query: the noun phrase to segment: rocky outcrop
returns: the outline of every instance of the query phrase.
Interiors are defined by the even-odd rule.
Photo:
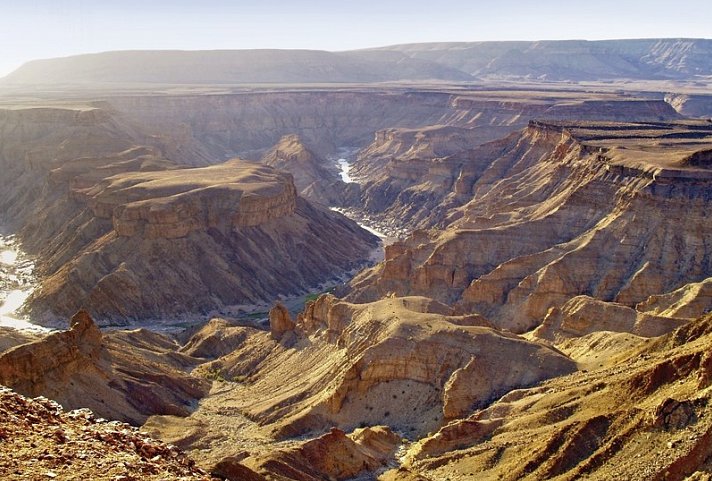
[[[37,273],[41,284],[27,304],[34,321],[57,326],[63,318],[82,308],[90,308],[102,322],[127,322],[193,313],[202,315],[225,306],[270,301],[278,295],[296,295],[366,263],[378,239],[336,212],[309,204],[297,195],[291,177],[264,165],[236,160],[208,167],[187,168],[166,159],[159,141],[137,130],[114,111],[94,108],[88,120],[83,118],[85,110],[49,109],[38,112],[23,108],[7,111],[0,133],[9,139],[0,146],[0,167],[7,167],[7,175],[3,175],[0,202],[27,249],[37,257]]]
[[[37,396],[46,392],[46,387],[43,383],[59,384],[67,381],[87,365],[93,365],[98,361],[103,346],[101,333],[87,313],[81,310],[71,318],[69,330],[48,335],[45,339],[17,346],[0,356],[0,383],[33,396]]]
[[[185,237],[194,232],[215,228],[226,234],[236,229],[259,226],[273,220],[288,216],[295,212],[297,195],[291,178],[267,168],[237,160],[222,164],[203,168],[181,169],[111,176],[85,189],[73,188],[71,194],[83,197],[96,217],[111,220],[114,230],[118,236],[128,237],[139,236],[149,239],[161,238],[168,239]]]
[[[599,331],[626,332],[645,337],[655,337],[670,332],[690,320],[689,318],[681,318],[670,316],[657,316],[645,313],[639,312],[632,308],[621,304],[601,301],[587,296],[578,296],[572,298],[559,308],[552,308],[547,314],[542,323],[534,332],[535,337],[551,339],[582,336]]]
[[[299,443],[297,447],[273,451],[267,455],[246,458],[243,463],[253,469],[286,479],[298,481],[315,481],[323,479],[345,480],[353,478],[365,472],[373,472],[385,466],[393,457],[396,447],[401,443],[401,438],[385,427],[380,426],[372,428],[359,429],[348,435],[335,427],[329,432],[319,437]]]
[[[350,301],[368,301],[392,292],[398,295],[429,295],[442,302],[456,304],[460,312],[477,312],[504,328],[523,333],[541,324],[550,309],[582,294],[604,301],[614,301],[631,308],[650,297],[708,278],[712,269],[705,249],[708,226],[705,212],[710,201],[709,190],[712,175],[708,168],[684,164],[690,153],[706,149],[712,132],[705,122],[623,124],[572,122],[534,122],[521,134],[482,147],[480,159],[466,167],[457,183],[457,191],[472,200],[448,215],[449,228],[441,232],[416,232],[387,250],[385,262],[358,275],[351,283]],[[658,138],[673,139],[668,143],[655,143]],[[654,212],[655,223],[648,221]]]
[[[44,398],[28,399],[4,387],[0,387],[0,475],[5,479],[69,479],[79,477],[86,479],[139,479],[152,480],[175,479],[206,481],[211,478],[180,450],[148,437],[136,428],[119,422],[97,419],[90,410],[65,411],[58,403]]]
[[[637,305],[636,310],[655,315],[672,317],[695,318],[703,315],[712,311],[712,278],[708,278],[700,282],[688,284],[672,292],[652,296]]]
[[[192,357],[214,359],[230,353],[239,347],[254,331],[253,327],[235,326],[231,325],[226,319],[215,318],[201,326],[199,330],[191,335],[187,342],[180,348],[180,352],[184,353]]]
[[[708,95],[674,94],[667,94],[664,99],[673,106],[677,111],[686,116],[693,117],[698,117],[707,119],[712,118],[712,96]]]
[[[292,319],[290,314],[286,307],[282,303],[277,303],[269,312],[269,317],[270,331],[273,338],[279,341],[286,333],[294,331],[296,325]]]
[[[564,102],[552,98],[549,102],[527,102],[525,98],[508,100],[483,97],[453,99],[453,105],[478,111],[479,115],[461,126],[429,126],[418,129],[388,129],[377,132],[374,142],[360,151],[351,172],[362,181],[361,197],[363,209],[382,223],[398,219],[401,226],[410,229],[442,227],[448,224],[450,217],[461,214],[453,212],[473,199],[470,190],[477,178],[481,183],[501,181],[511,163],[494,162],[510,148],[511,139],[500,140],[516,129],[522,128],[533,118],[552,119],[548,125],[554,125],[553,119],[565,119],[607,121],[637,121],[654,122],[679,119],[679,115],[666,103],[658,100],[625,100],[604,97]],[[517,155],[532,156],[535,152],[517,150],[511,160]]]
[[[289,172],[294,178],[294,182],[300,195],[312,201],[328,206],[342,206],[351,204],[358,198],[359,186],[355,183],[346,183],[342,181],[334,162],[321,158],[305,145],[297,134],[283,136],[278,143],[266,152],[260,161],[282,171]]]
[[[433,480],[459,472],[471,473],[486,479],[593,479],[689,479],[709,473],[710,444],[709,389],[699,389],[699,379],[710,369],[706,360],[712,319],[708,316],[687,325],[642,347],[636,346],[614,364],[551,380],[538,387],[511,392],[485,409],[476,412],[467,418],[455,421],[410,446],[401,469]]]
[[[192,403],[207,394],[208,386],[206,381],[191,376],[185,371],[196,365],[195,361],[186,356],[169,354],[178,347],[166,337],[146,331],[118,332],[103,336],[87,312],[80,311],[72,318],[69,330],[52,333],[41,339],[11,348],[0,355],[0,384],[11,387],[20,393],[31,396],[45,396],[59,402],[67,408],[90,408],[100,415],[137,424],[143,422],[149,415],[158,413],[186,416],[192,408]],[[164,358],[158,363],[156,358]]]
[[[257,331],[232,352],[201,367],[205,372],[217,372],[226,380],[240,379],[239,383],[227,384],[223,393],[200,407],[192,416],[184,420],[161,417],[151,418],[151,427],[156,435],[192,431],[207,443],[221,428],[211,425],[211,412],[227,405],[257,425],[250,428],[280,439],[308,433],[320,433],[333,426],[346,432],[361,426],[386,425],[412,439],[438,427],[445,419],[464,416],[515,388],[533,385],[546,378],[575,371],[575,364],[565,356],[543,345],[485,327],[487,321],[476,316],[451,316],[448,307],[425,298],[394,298],[363,305],[350,304],[326,294],[310,305],[298,318],[290,343],[276,341],[271,334]],[[234,430],[245,431],[244,422],[235,418]],[[192,429],[196,422],[201,424],[199,432]],[[499,361],[502,357],[509,359],[505,365]]]

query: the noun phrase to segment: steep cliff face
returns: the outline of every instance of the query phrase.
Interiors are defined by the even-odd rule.
[[[364,183],[361,190],[361,204],[370,216],[380,220],[399,219],[403,227],[410,229],[441,227],[452,210],[470,200],[469,184],[474,176],[482,175],[494,160],[508,149],[506,141],[495,141],[524,126],[533,118],[594,120],[601,121],[635,121],[658,122],[662,120],[676,120],[680,117],[671,106],[662,101],[597,99],[593,100],[552,99],[548,102],[537,100],[498,101],[457,98],[457,105],[479,112],[478,116],[470,120],[464,127],[430,126],[417,129],[389,129],[378,132],[373,143],[360,151],[352,173]],[[493,179],[500,180],[502,173],[493,168],[486,173]]]
[[[194,401],[206,395],[209,387],[205,380],[191,377],[187,371],[198,363],[188,356],[166,355],[178,348],[169,338],[145,331],[102,335],[87,312],[81,311],[72,318],[69,330],[52,333],[43,338],[13,347],[0,355],[0,383],[26,395],[33,396],[43,395],[59,402],[67,408],[90,408],[101,416],[139,424],[152,414],[187,415]]]
[[[278,294],[297,294],[362,264],[378,240],[341,215],[310,204],[298,196],[291,177],[266,166],[237,160],[205,168],[186,168],[166,159],[159,147],[139,144],[145,137],[113,113],[90,108],[91,118],[84,118],[83,110],[7,110],[4,133],[10,139],[4,144],[0,162],[9,168],[0,198],[10,224],[16,227],[26,249],[36,255],[40,285],[29,301],[30,314],[38,321],[51,323],[82,308],[90,308],[103,322],[151,319],[185,313],[199,313],[230,305],[272,300]]]
[[[708,95],[682,94],[668,94],[665,99],[669,103],[680,113],[687,116],[694,117],[708,118],[712,117],[712,96]]]
[[[128,119],[172,148],[171,159],[194,166],[196,151],[209,151],[214,162],[250,153],[249,158],[257,158],[287,135],[296,134],[319,158],[336,153],[340,147],[362,147],[373,141],[377,132],[386,129],[421,129],[431,126],[448,126],[469,129],[475,145],[499,138],[523,127],[531,118],[575,118],[582,110],[590,115],[585,118],[611,119],[612,115],[624,115],[629,120],[657,120],[662,114],[667,119],[678,115],[667,103],[641,100],[609,104],[600,109],[603,103],[622,99],[620,95],[598,93],[575,96],[559,94],[555,92],[520,90],[505,94],[498,91],[435,91],[428,89],[374,89],[346,89],[259,91],[216,95],[151,95],[106,97],[106,102]],[[562,105],[561,109],[550,116],[544,114],[555,105]]]
[[[339,147],[366,145],[377,130],[395,126],[408,127],[436,124],[450,124],[455,121],[465,122],[477,114],[469,109],[452,105],[452,95],[446,92],[340,91],[308,91],[252,92],[224,95],[168,96],[122,96],[108,99],[109,103],[128,118],[144,126],[149,132],[170,138],[172,143],[186,146],[197,140],[212,153],[214,159],[224,159],[240,154],[256,151],[255,158],[278,143],[284,135],[296,134],[319,157],[337,153]]]
[[[660,294],[709,277],[711,266],[707,255],[709,230],[706,214],[710,200],[711,172],[705,167],[690,167],[686,159],[695,152],[707,149],[711,131],[706,123],[656,124],[577,124],[533,122],[523,133],[487,146],[491,153],[464,167],[457,183],[457,192],[472,199],[448,217],[450,225],[444,232],[416,233],[387,249],[385,262],[352,280],[349,300],[370,300],[391,292],[410,295],[428,294],[443,302],[456,303],[461,312],[480,312],[501,327],[523,332],[539,325],[551,307],[560,306],[570,298],[582,294],[631,306],[655,294]],[[654,144],[649,137],[670,139],[665,143]]]

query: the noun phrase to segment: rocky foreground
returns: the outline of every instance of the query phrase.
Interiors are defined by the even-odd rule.
[[[7,480],[74,480],[101,479],[117,481],[146,480],[213,480],[179,449],[151,438],[135,427],[119,422],[95,417],[90,410],[64,411],[58,403],[42,397],[31,399],[19,395],[4,387],[0,387],[0,478]]]
[[[272,333],[213,321],[184,343],[157,356],[144,348],[159,341],[154,334],[134,332],[99,335],[102,345],[131,334],[142,348],[129,351],[135,362],[160,368],[181,355],[197,363],[191,374],[199,384],[210,380],[213,389],[187,412],[150,417],[140,432],[120,422],[98,421],[86,410],[64,413],[55,402],[42,398],[33,402],[6,389],[0,392],[0,449],[10,453],[0,464],[9,479],[76,479],[79,474],[97,479],[205,479],[205,472],[229,480],[347,480],[359,475],[381,480],[554,479],[708,479],[712,473],[712,431],[710,414],[712,317],[705,316],[659,338],[645,338],[629,334],[598,332],[559,344],[559,350],[485,327],[481,318],[453,317],[440,305],[418,298],[391,299],[360,307],[324,295],[293,322],[280,306],[272,310]],[[0,371],[14,366],[18,378],[22,366],[15,361],[24,352],[40,352],[38,343],[54,345],[52,336],[6,350],[0,358]],[[113,393],[97,389],[97,412],[110,412],[123,402]],[[170,391],[182,374],[143,377],[149,385]],[[68,382],[66,388],[76,394],[62,403],[66,406],[81,406],[88,389]],[[117,383],[126,361],[116,355],[106,360]],[[195,465],[179,449],[151,440],[146,433],[187,450]],[[46,369],[44,379],[66,368]],[[26,379],[34,377],[34,367],[27,365]],[[423,312],[428,306],[442,312],[436,315]],[[144,409],[161,409],[148,403]]]

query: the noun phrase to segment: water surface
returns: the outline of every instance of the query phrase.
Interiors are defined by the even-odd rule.
[[[31,259],[21,251],[13,236],[0,235],[0,326],[26,330],[47,331],[46,328],[30,323],[21,312],[21,308],[34,289],[35,281],[33,274],[34,264]]]

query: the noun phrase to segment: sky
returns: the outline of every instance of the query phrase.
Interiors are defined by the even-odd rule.
[[[490,0],[327,0],[231,0],[0,0],[0,77],[30,60],[113,50],[154,49],[200,50],[205,49],[302,48],[336,51],[416,42],[455,41],[590,39],[671,37],[712,38],[712,0]]]

